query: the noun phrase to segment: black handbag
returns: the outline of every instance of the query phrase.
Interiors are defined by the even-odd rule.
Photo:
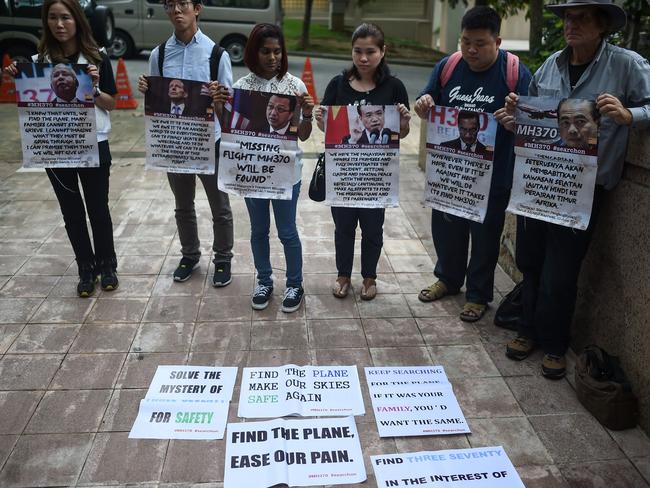
[[[500,303],[495,314],[494,320],[494,324],[499,327],[505,328],[511,330],[517,330],[518,326],[517,326],[519,319],[523,313],[523,306],[521,301],[522,295],[523,281],[514,287],[512,291],[505,296]]]
[[[310,183],[308,192],[310,199],[317,202],[321,202],[325,200],[325,152],[319,154],[318,158]]]

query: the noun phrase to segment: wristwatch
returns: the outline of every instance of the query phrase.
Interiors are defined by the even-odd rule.
[[[97,86],[94,87],[93,95],[95,98],[99,97],[102,93],[99,87]]]

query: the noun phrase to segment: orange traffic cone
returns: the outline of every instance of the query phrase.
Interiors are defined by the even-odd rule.
[[[312,68],[309,56],[305,61],[303,72],[301,78],[305,84],[309,94],[311,95],[313,99],[315,104],[318,104],[318,100],[314,81]]]
[[[0,83],[0,103],[16,103],[16,89],[15,82],[14,78],[10,75],[3,72]],[[2,66],[4,68],[12,62],[8,54],[4,54]]]
[[[133,109],[138,107],[138,103],[133,96],[133,94],[125,66],[124,60],[121,57],[118,61],[116,80],[116,84],[118,92],[116,96],[116,109]]]

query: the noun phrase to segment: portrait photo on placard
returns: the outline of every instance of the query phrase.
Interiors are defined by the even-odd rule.
[[[83,64],[49,63],[18,63],[17,67],[18,71],[16,78],[16,98],[18,103],[50,103],[54,106],[61,106],[72,105],[88,107],[92,107],[94,102],[92,78],[87,72],[88,65]]]
[[[427,142],[432,148],[447,152],[461,154],[471,157],[491,160],[493,155],[497,124],[492,115],[488,113],[463,110],[453,107],[436,106],[431,108],[428,127]]]
[[[245,131],[250,135],[254,135],[258,137],[270,137],[280,139],[297,139],[300,109],[297,96],[240,89],[234,89],[231,101],[225,104],[224,116],[222,127],[225,133],[237,133],[237,131]]]
[[[372,146],[381,145],[395,148],[399,147],[399,113],[396,105],[352,105],[345,107],[328,107],[327,128],[325,138],[326,145],[345,145]]]
[[[165,114],[180,118],[201,118],[205,120],[214,120],[214,111],[212,101],[207,83],[185,79],[148,76],[149,87],[145,95],[145,115],[158,115]]]

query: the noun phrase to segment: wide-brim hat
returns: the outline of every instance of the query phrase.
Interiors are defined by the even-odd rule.
[[[606,12],[609,18],[609,27],[611,32],[617,31],[625,26],[627,21],[626,14],[624,10],[610,0],[568,0],[566,3],[547,5],[546,8],[559,17],[564,19],[564,13],[567,8],[592,7],[596,7]]]

